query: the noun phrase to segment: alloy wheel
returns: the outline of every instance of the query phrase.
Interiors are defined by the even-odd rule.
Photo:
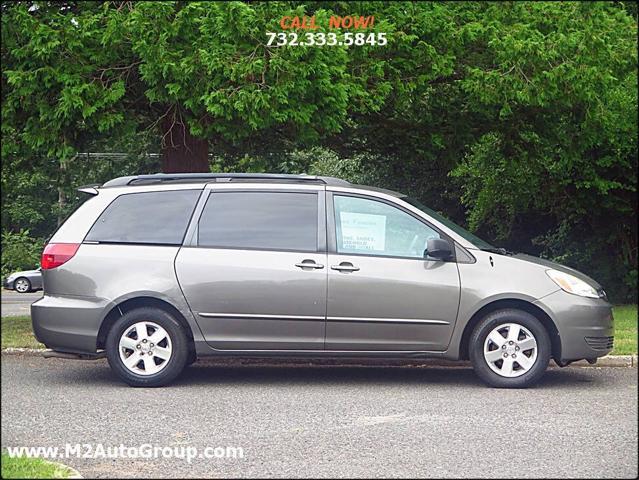
[[[119,339],[119,352],[120,358],[127,369],[135,374],[147,376],[156,374],[165,368],[168,364],[172,354],[172,344],[171,339],[166,330],[157,324],[149,321],[145,321],[136,323],[127,328]]]
[[[26,279],[22,278],[21,278],[17,280],[16,280],[14,288],[20,293],[26,293],[29,289],[29,283]]]
[[[536,362],[538,353],[537,341],[528,329],[516,323],[506,323],[498,326],[491,331],[486,338],[483,351],[485,360],[491,370],[501,376],[511,378],[521,376],[530,370]]]

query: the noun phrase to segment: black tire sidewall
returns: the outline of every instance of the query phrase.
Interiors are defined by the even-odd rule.
[[[469,345],[470,359],[476,374],[488,385],[499,388],[525,388],[531,386],[541,379],[548,366],[551,356],[551,343],[548,333],[542,323],[533,315],[523,310],[511,309],[503,309],[491,313],[484,317],[476,326],[471,336]],[[527,328],[533,335],[537,343],[537,359],[531,369],[521,376],[511,378],[503,377],[490,369],[484,357],[483,351],[485,339],[494,328],[503,323],[515,323]]]
[[[167,385],[180,374],[186,365],[189,350],[188,339],[183,328],[175,318],[167,312],[158,308],[144,307],[128,311],[114,323],[107,336],[105,347],[109,364],[118,377],[131,386],[140,387],[155,387]],[[157,374],[147,376],[135,374],[124,365],[119,354],[119,341],[123,332],[132,325],[142,321],[149,321],[157,324],[166,330],[171,340],[172,348],[172,353],[167,365]]]

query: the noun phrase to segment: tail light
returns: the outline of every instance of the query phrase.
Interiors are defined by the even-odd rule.
[[[81,244],[71,243],[50,243],[45,246],[41,259],[41,266],[43,270],[55,268],[65,263],[73,257]]]

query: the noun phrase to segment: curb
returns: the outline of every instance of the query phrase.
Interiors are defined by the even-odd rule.
[[[44,352],[46,349],[29,348],[19,347],[8,347],[1,350],[2,354],[21,354],[25,355],[36,356]]]
[[[586,360],[582,360],[571,365],[582,367],[637,367],[638,363],[638,355],[609,355],[599,358],[596,364],[590,365]]]
[[[210,363],[226,365],[263,365],[276,366],[281,365],[296,366],[407,366],[426,367],[430,366],[443,367],[471,367],[470,361],[457,361],[433,358],[426,359],[386,360],[380,359],[376,360],[348,358],[337,360],[333,359],[315,358],[280,359],[274,358],[221,358],[209,357],[199,361],[198,363]],[[638,367],[638,355],[608,355],[599,358],[596,364],[590,364],[585,360],[574,362],[569,366],[582,368],[593,367]],[[1,349],[2,354],[32,356],[41,356],[45,349],[10,347]],[[550,368],[561,368],[551,361]]]

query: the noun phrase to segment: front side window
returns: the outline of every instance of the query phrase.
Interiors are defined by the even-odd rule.
[[[85,240],[109,243],[155,244],[168,245],[180,245],[201,191],[202,190],[175,190],[171,191],[144,192],[120,195],[105,209],[89,232]]]
[[[386,203],[364,198],[334,195],[334,208],[336,227],[337,253],[358,254],[415,258],[424,258],[424,252],[429,238],[440,238],[439,233],[409,214]]]
[[[318,249],[318,198],[316,193],[279,192],[245,192],[214,192],[209,196],[198,225],[198,246],[243,249],[283,250],[314,252]]]

